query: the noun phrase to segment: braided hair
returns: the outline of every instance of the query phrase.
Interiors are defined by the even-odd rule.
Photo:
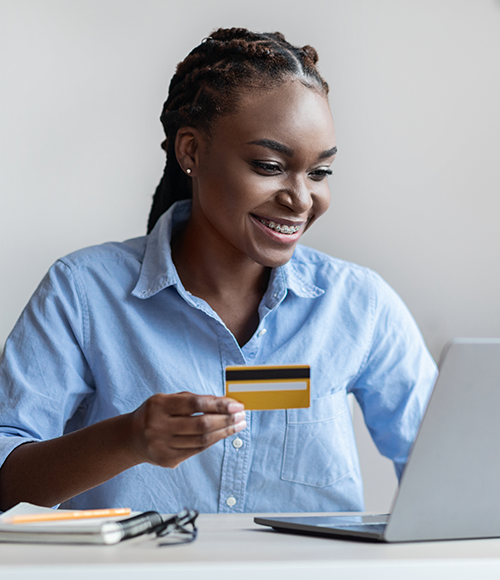
[[[174,202],[192,197],[192,179],[184,173],[177,161],[175,150],[175,142],[178,129],[183,126],[192,126],[210,136],[211,125],[215,118],[236,111],[239,94],[245,89],[264,89],[273,88],[288,78],[297,78],[306,86],[328,94],[328,86],[316,68],[318,57],[316,50],[310,46],[296,47],[287,42],[281,33],[254,33],[242,28],[221,29],[215,31],[198,46],[178,65],[169,87],[169,93],[160,118],[166,135],[163,145],[167,154],[167,161],[163,176],[155,192],[148,223],[149,234],[159,218]]]

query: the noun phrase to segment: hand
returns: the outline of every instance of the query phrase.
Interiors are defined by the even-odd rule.
[[[174,468],[187,458],[203,451],[218,441],[243,430],[246,426],[244,406],[233,399],[206,395],[197,395],[186,391],[174,394],[158,394],[149,398],[131,415],[132,425],[132,448],[136,463],[146,462],[164,467]]]

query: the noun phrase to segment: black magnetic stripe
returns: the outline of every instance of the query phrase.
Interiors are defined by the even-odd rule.
[[[236,370],[226,369],[226,381],[259,381],[285,379],[310,379],[310,368],[299,368],[295,369],[291,368],[285,368],[283,369],[264,369]]]

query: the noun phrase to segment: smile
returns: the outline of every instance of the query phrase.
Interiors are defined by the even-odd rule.
[[[302,225],[289,226],[280,224],[273,221],[269,221],[261,218],[258,218],[261,223],[267,227],[279,233],[290,235],[295,233],[299,231]]]

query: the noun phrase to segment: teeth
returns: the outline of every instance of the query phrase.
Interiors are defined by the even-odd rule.
[[[293,226],[281,225],[276,223],[272,221],[267,222],[266,220],[260,219],[261,223],[279,233],[289,234],[287,235],[293,234],[300,230],[301,226],[297,225],[298,226]]]

